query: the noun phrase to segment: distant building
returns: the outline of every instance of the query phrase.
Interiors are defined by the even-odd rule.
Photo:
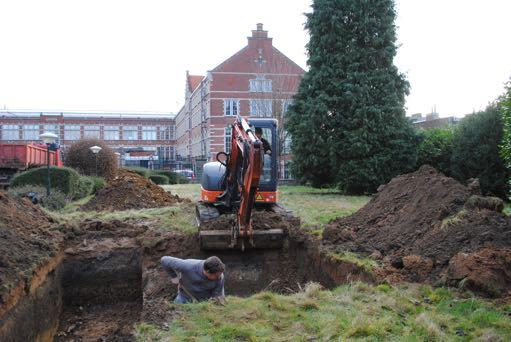
[[[102,140],[113,149],[121,154],[122,165],[162,168],[174,167],[175,155],[175,122],[172,114],[141,113],[137,114],[127,113],[123,114],[115,113],[39,112],[0,111],[0,142],[39,141],[39,134],[48,131],[57,135],[65,157],[66,148],[79,139],[88,138],[94,138]]]
[[[235,116],[239,114],[245,117],[264,117],[282,119],[304,73],[303,69],[272,45],[272,38],[268,38],[268,31],[263,30],[263,24],[257,24],[257,29],[253,30],[246,46],[203,76],[186,74],[185,103],[176,116],[176,157],[178,161],[189,163],[198,171],[202,162],[213,159],[219,151],[229,151],[231,135],[229,124],[233,122]],[[280,160],[280,178],[290,178],[289,163],[291,158],[289,147],[291,141],[282,134]]]
[[[460,118],[452,116],[441,118],[438,113],[434,112],[428,114],[424,116],[420,113],[415,114],[411,115],[410,119],[414,126],[421,129],[428,129],[448,127],[452,127],[456,126],[459,122]]]

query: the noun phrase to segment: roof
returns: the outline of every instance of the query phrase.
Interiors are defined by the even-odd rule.
[[[137,119],[140,118],[163,119],[171,119],[175,117],[175,114],[171,113],[145,112],[84,112],[68,112],[64,111],[60,112],[48,111],[16,111],[0,110],[0,117],[9,117],[14,118],[29,117],[27,118],[45,116],[45,117],[52,116],[61,116],[69,118],[127,118],[125,119],[133,118]]]
[[[204,76],[198,75],[188,75],[188,84],[190,92],[192,92],[199,86],[201,81],[203,80]]]

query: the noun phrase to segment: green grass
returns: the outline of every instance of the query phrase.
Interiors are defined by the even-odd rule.
[[[259,293],[248,298],[228,297],[226,306],[220,306],[210,302],[178,306],[180,313],[169,325],[169,330],[161,330],[147,323],[139,324],[136,328],[137,341],[166,341],[170,340],[197,341],[341,341],[349,340],[382,341],[390,340],[397,341],[451,340],[455,341],[474,340],[505,340],[507,336],[511,336],[511,319],[508,314],[510,307],[492,307],[491,303],[471,298],[458,298],[455,293],[442,288],[434,289],[428,286],[409,285],[393,286],[385,285],[373,286],[361,283],[356,283],[342,286],[332,291],[321,290],[317,284],[311,284],[302,292],[287,296],[266,292]]]
[[[75,209],[87,201],[83,200],[72,203],[61,211],[57,212],[49,211],[46,212],[59,223],[75,223],[87,219],[96,219],[104,221],[109,221],[116,220],[147,224],[162,230],[189,233],[193,233],[197,231],[195,216],[195,209],[193,203],[179,203],[173,206],[167,207],[134,210],[116,211],[111,212],[105,211],[97,212],[93,211],[87,212],[78,211]]]
[[[328,257],[335,260],[348,262],[356,265],[363,269],[368,273],[372,273],[373,271],[378,265],[377,261],[370,258],[364,257],[356,253],[350,252],[346,252],[334,253],[332,252],[327,254]]]
[[[355,212],[369,201],[370,197],[366,196],[346,196],[341,194],[337,189],[327,188],[318,189],[307,186],[301,186],[285,185],[279,187],[279,202],[286,207],[294,211],[296,215],[300,217],[303,228],[317,230],[323,228],[325,224],[333,219],[349,215]],[[170,190],[173,194],[192,199],[192,201],[198,200],[200,195],[200,184],[177,184],[175,185],[164,185],[164,190]]]

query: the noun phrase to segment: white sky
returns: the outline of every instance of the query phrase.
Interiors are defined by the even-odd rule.
[[[193,74],[203,74],[242,48],[256,23],[262,22],[274,41],[274,45],[300,65],[305,68],[307,35],[303,28],[305,20],[303,13],[309,11],[310,0],[260,0],[256,1],[214,0],[178,1],[160,0],[133,1],[127,0],[33,0],[0,0],[0,109],[138,111],[176,112],[183,102],[186,69]],[[407,75],[412,87],[407,102],[407,113],[430,112],[435,104],[441,116],[460,115],[481,109],[503,92],[503,84],[511,75],[511,52],[508,17],[511,12],[511,0],[398,0],[398,39],[401,46],[395,63]]]

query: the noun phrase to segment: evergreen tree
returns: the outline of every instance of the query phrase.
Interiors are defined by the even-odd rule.
[[[510,172],[506,169],[504,160],[499,153],[499,149],[504,133],[504,124],[497,104],[491,104],[485,111],[472,114],[463,119],[455,131],[453,139],[453,150],[451,160],[452,175],[457,179],[463,182],[471,178],[479,178],[483,195],[493,195],[505,198],[508,191],[507,180]]]
[[[308,14],[306,26],[310,33],[310,40],[307,47],[309,54],[309,70],[302,81],[294,102],[288,113],[288,129],[292,135],[293,171],[299,179],[319,185],[335,182],[349,193],[361,193],[372,192],[381,184],[385,183],[397,174],[409,171],[415,166],[417,145],[415,133],[405,116],[404,104],[409,85],[393,64],[393,59],[396,53],[395,13],[393,0],[314,0],[312,13]]]

